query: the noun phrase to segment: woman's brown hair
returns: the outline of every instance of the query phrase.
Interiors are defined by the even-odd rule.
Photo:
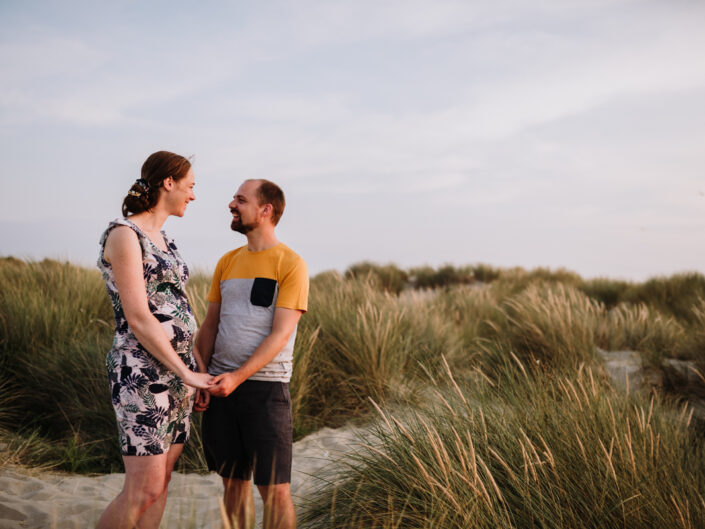
[[[184,157],[168,151],[159,151],[150,155],[144,163],[141,170],[141,178],[134,183],[123,200],[122,213],[125,217],[150,210],[157,204],[163,182],[167,178],[172,177],[175,182],[186,176],[191,166],[190,161]]]

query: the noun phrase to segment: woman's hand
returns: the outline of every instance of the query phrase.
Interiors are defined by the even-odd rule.
[[[205,389],[211,387],[213,383],[213,378],[210,374],[206,373],[199,373],[188,370],[185,374],[181,377],[184,383],[197,389]]]

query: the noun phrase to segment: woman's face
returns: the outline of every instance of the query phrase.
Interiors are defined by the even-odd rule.
[[[174,181],[170,190],[166,190],[166,195],[170,208],[171,214],[181,217],[184,216],[188,203],[196,198],[193,190],[195,183],[195,179],[192,167],[186,175],[178,181]]]

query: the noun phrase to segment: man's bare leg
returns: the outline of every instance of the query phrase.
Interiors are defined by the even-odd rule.
[[[264,504],[263,521],[263,529],[295,529],[296,525],[296,517],[289,483],[285,483],[266,486],[257,486]]]
[[[224,487],[224,501],[228,517],[232,520],[236,520],[238,529],[250,529],[254,528],[255,516],[254,499],[252,495],[251,485],[251,481],[246,480],[222,478]]]

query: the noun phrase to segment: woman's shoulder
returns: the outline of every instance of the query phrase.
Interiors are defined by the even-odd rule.
[[[111,243],[131,242],[137,240],[139,237],[139,230],[135,224],[124,218],[117,218],[110,222],[107,229],[106,229],[101,238],[101,243],[105,244],[109,239]]]
[[[105,261],[105,264],[110,264],[112,256],[120,254],[128,254],[134,252],[140,252],[141,245],[139,239],[138,233],[130,222],[125,219],[116,219],[110,222],[108,227],[103,234],[100,242],[102,249],[100,255],[99,261]]]
[[[114,232],[122,232],[127,233],[132,232],[137,234],[138,236],[141,235],[141,230],[137,225],[127,218],[117,218],[109,222],[107,229],[103,232],[103,238],[106,238],[110,233]]]
[[[141,228],[134,222],[130,219],[126,217],[121,217],[115,219],[109,223],[109,228],[117,228],[122,227],[130,229],[138,234],[142,232]]]

